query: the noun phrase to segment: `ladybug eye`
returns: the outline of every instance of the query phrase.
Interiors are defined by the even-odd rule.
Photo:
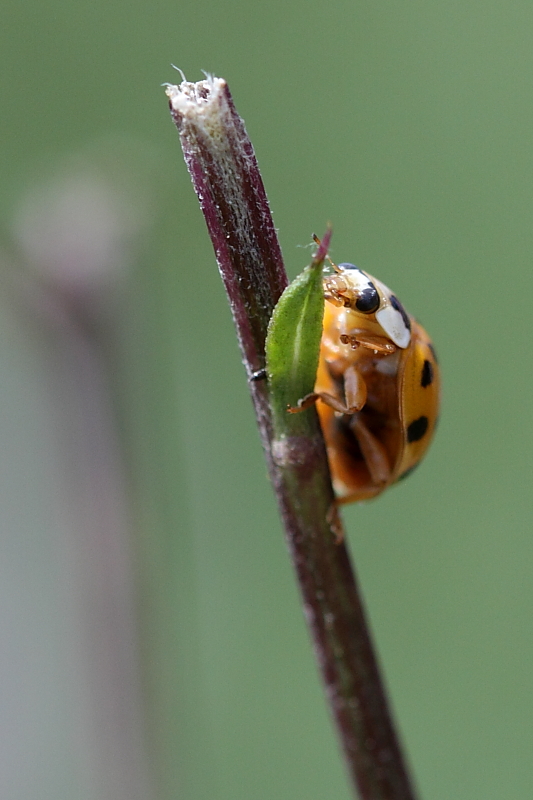
[[[365,288],[354,304],[357,310],[363,313],[373,313],[378,309],[380,302],[379,295],[374,285],[370,284],[367,288]]]

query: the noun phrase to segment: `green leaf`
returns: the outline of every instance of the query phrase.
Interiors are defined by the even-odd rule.
[[[269,324],[266,346],[266,362],[274,426],[277,436],[294,434],[302,427],[309,410],[296,414],[288,414],[287,406],[296,406],[298,400],[313,391],[318,365],[324,305],[322,270],[325,250],[321,247],[313,262],[285,290],[275,308]]]

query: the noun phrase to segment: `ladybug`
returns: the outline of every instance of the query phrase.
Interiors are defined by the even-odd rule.
[[[387,487],[406,477],[418,464],[428,448],[437,423],[440,393],[440,375],[437,358],[431,340],[421,325],[406,312],[402,304],[387,286],[351,263],[334,264],[330,261],[334,274],[324,277],[325,308],[318,370],[314,392],[301,399],[292,412],[303,410],[316,402],[327,450],[334,489],[339,503],[365,500],[377,496]]]

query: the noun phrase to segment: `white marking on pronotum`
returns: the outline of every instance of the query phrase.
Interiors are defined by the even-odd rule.
[[[346,266],[346,264],[340,264],[338,265],[342,272],[342,276],[350,288],[354,290],[359,295],[366,291],[376,289],[373,280],[362,270],[357,267],[350,265],[350,267]]]
[[[389,304],[377,311],[375,317],[389,338],[399,347],[403,349],[407,348],[410,342],[411,334],[405,323],[401,313],[390,305]]]

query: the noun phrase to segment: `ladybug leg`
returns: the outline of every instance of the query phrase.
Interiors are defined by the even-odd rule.
[[[366,383],[358,371],[355,365],[351,365],[344,371],[344,385],[345,401],[347,410],[344,413],[352,414],[362,409],[366,403],[367,397],[367,388]]]
[[[314,392],[307,395],[300,399],[295,407],[290,407],[287,409],[289,413],[297,413],[306,409],[312,405],[319,399],[340,414],[351,415],[362,409],[366,402],[367,396],[367,389],[365,381],[359,373],[353,364],[344,371],[344,401],[329,393],[325,392]]]
[[[390,355],[396,352],[397,348],[395,344],[389,340],[382,337],[367,335],[358,333],[356,334],[341,334],[340,339],[341,343],[349,346],[354,350],[361,346],[374,352],[383,355]]]
[[[312,406],[319,399],[337,411],[342,414],[347,413],[353,413],[346,409],[342,401],[333,395],[325,392],[313,392],[298,400],[296,406],[289,406],[286,410],[290,413],[298,413]]]
[[[377,485],[386,483],[390,480],[391,470],[387,454],[383,445],[371,431],[367,427],[361,419],[359,415],[354,415],[350,421],[349,424],[358,442],[362,454],[371,477],[373,483]]]

